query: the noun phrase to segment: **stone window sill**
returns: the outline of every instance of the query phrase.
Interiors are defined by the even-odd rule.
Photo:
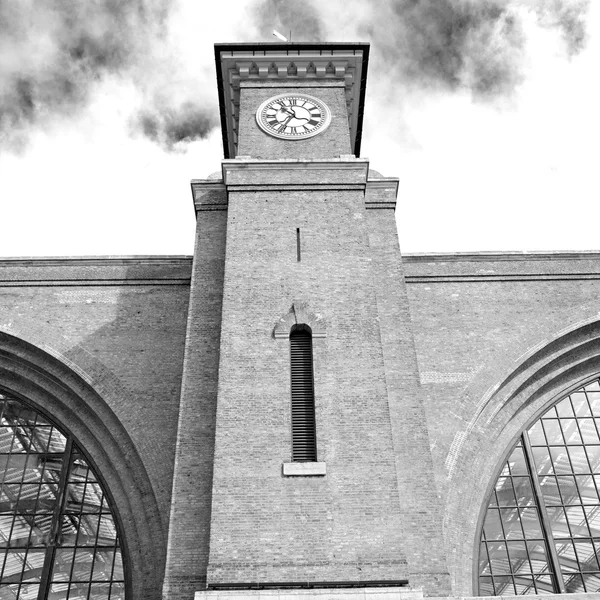
[[[326,476],[326,462],[289,462],[287,463],[283,463],[283,476]]]

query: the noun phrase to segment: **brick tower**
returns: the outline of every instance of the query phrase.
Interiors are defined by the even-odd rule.
[[[310,595],[322,590],[349,595],[389,594],[406,597],[449,594],[436,490],[423,412],[394,216],[398,180],[370,172],[368,160],[359,158],[369,48],[367,44],[232,44],[215,46],[225,158],[221,177],[191,181],[198,222],[180,412],[165,586],[165,596],[175,598],[220,594],[250,596],[264,592]]]

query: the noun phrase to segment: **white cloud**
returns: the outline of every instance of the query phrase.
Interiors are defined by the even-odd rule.
[[[598,186],[594,174],[600,130],[597,107],[600,101],[596,72],[599,53],[600,8],[593,2],[588,17],[589,43],[584,51],[570,58],[558,28],[541,28],[532,15],[524,21],[527,40],[524,82],[511,97],[485,102],[464,90],[416,89],[385,79],[391,68],[377,44],[394,36],[391,30],[374,31],[362,151],[376,171],[401,177],[398,218],[404,252],[485,250],[590,249],[599,245],[584,227],[600,217]],[[3,231],[0,241],[0,255],[190,254],[193,250],[194,215],[188,181],[218,171],[222,152],[220,132],[215,131],[206,139],[181,146],[179,152],[169,152],[138,134],[131,134],[131,120],[149,92],[159,91],[184,99],[191,97],[208,106],[216,107],[213,43],[237,41],[270,41],[270,31],[260,32],[252,21],[249,2],[214,4],[208,13],[206,3],[182,0],[175,7],[161,41],[135,68],[137,73],[104,77],[93,86],[90,104],[80,112],[54,120],[31,132],[30,144],[22,155],[0,154],[0,191]],[[330,40],[358,40],[358,25],[373,18],[373,3],[354,1],[325,3],[320,9]]]

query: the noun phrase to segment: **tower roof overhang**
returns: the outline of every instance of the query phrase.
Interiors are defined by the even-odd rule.
[[[249,44],[243,43],[215,44],[215,54],[224,154],[224,158],[234,158],[237,153],[237,142],[239,115],[240,82],[246,80],[336,80],[344,82],[348,113],[351,144],[354,156],[360,156],[360,152],[369,52],[369,43],[267,43]]]

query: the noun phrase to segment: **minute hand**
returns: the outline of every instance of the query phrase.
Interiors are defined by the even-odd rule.
[[[293,118],[296,116],[294,114],[290,114],[285,121],[281,122],[281,126],[279,129],[280,131],[286,127],[288,122]]]

